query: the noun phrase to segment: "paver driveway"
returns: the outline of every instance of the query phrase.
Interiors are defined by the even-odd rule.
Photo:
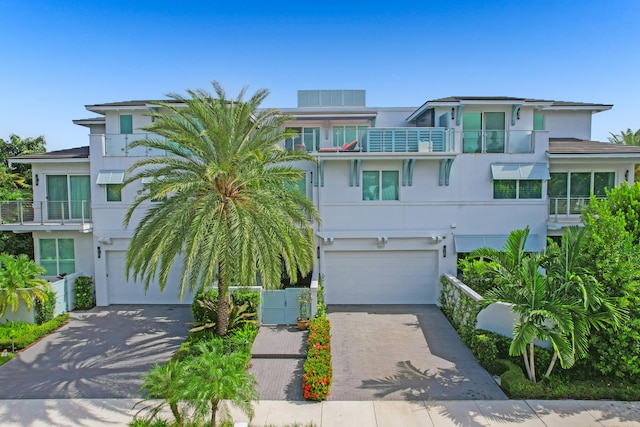
[[[0,368],[0,399],[21,399],[112,398],[139,397],[138,389],[142,383],[141,378],[154,364],[167,361],[186,337],[191,317],[189,305],[163,305],[151,306],[115,305],[107,307],[98,307],[86,312],[72,313],[70,323],[24,351]]]
[[[507,398],[487,371],[482,368],[437,307],[429,305],[395,306],[329,306],[328,317],[331,322],[333,372],[334,379],[329,398],[334,401],[359,400],[496,400]]]

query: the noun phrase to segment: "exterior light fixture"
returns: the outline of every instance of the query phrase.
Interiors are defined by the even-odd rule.
[[[451,110],[451,120],[454,120],[455,118],[455,108],[452,107]]]
[[[38,186],[39,184],[39,175],[37,174],[35,174],[35,185]]]
[[[99,245],[97,248],[97,258],[100,259],[101,257],[101,248]]]
[[[447,246],[445,245],[443,245],[443,258],[446,258],[447,254]]]

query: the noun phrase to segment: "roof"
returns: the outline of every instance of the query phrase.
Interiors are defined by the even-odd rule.
[[[40,160],[44,161],[55,160],[82,159],[88,159],[90,151],[88,146],[74,148],[33,154],[24,155],[8,159],[12,163],[31,163],[35,160]]]
[[[150,104],[154,104],[159,102],[172,104],[182,104],[182,102],[174,99],[163,99],[159,100],[135,100],[125,101],[106,103],[95,104],[89,105],[85,105],[85,108],[89,111],[99,113],[103,113],[108,110],[128,109],[144,109],[149,108]]]
[[[581,140],[573,138],[550,138],[549,142],[548,157],[552,158],[571,157],[640,157],[640,146],[633,146],[585,140]]]
[[[549,100],[520,97],[494,96],[451,96],[427,101],[410,115],[406,121],[413,121],[423,113],[429,107],[446,105],[451,106],[469,104],[474,104],[478,105],[487,104],[521,104],[533,106],[545,110],[552,110],[556,109],[565,110],[573,110],[577,109],[595,111],[603,111],[611,109],[614,105],[610,104],[588,103],[583,102],[563,101]]]
[[[94,118],[76,119],[72,120],[73,123],[77,125],[85,126],[96,125],[101,125],[105,124],[105,118],[103,117],[92,117]]]

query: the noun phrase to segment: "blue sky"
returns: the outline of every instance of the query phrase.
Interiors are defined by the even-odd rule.
[[[218,80],[232,96],[248,84],[250,92],[263,87],[271,91],[265,107],[295,107],[297,89],[366,89],[368,106],[418,106],[429,99],[453,95],[515,96],[614,104],[613,110],[593,115],[593,139],[605,141],[610,132],[640,127],[638,70],[640,66],[640,4],[637,0],[583,1],[444,1],[396,2],[298,1],[294,2],[206,1],[50,1],[6,0],[0,1],[0,139],[15,133],[23,137],[45,135],[49,150],[88,145],[87,129],[71,124],[73,119],[91,117],[83,105],[137,99],[157,99],[169,92],[181,92],[188,88],[207,88],[211,80]]]

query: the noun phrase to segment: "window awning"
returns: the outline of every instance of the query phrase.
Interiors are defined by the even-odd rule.
[[[459,253],[467,253],[479,248],[488,247],[498,250],[504,250],[504,245],[508,238],[508,235],[456,235],[454,238],[455,250]],[[524,248],[526,252],[540,252],[542,249],[540,242],[539,236],[535,234],[530,234],[528,237]]]
[[[550,176],[547,164],[543,163],[493,163],[491,166],[493,180],[549,180]]]
[[[122,184],[124,181],[125,170],[101,170],[98,174],[96,184],[100,185],[115,184]]]

